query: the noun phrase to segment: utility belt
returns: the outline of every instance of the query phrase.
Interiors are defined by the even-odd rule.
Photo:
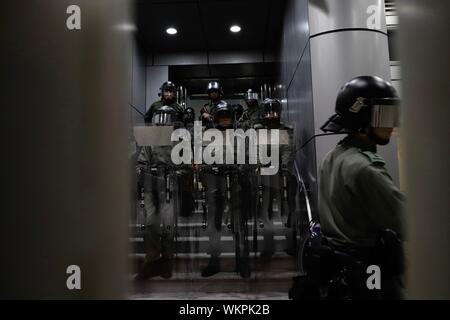
[[[144,170],[145,173],[150,174],[154,176],[166,175],[171,174],[181,174],[191,172],[193,171],[192,165],[174,165],[160,164],[156,164],[154,165],[148,166],[146,170]]]
[[[206,174],[211,174],[219,176],[235,175],[242,172],[242,168],[238,165],[201,165],[199,168],[199,172]]]
[[[325,268],[330,269],[325,273],[332,273],[343,268],[364,271],[370,265],[378,265],[385,276],[398,276],[404,273],[404,256],[402,244],[394,232],[387,230],[381,233],[375,245],[368,247],[362,247],[339,245],[332,244],[325,238],[313,240],[308,247],[307,251],[308,259],[315,259],[319,258],[321,265],[320,270],[323,272]],[[308,269],[315,268],[310,265]]]

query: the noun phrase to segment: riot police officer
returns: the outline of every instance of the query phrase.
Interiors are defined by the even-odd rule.
[[[189,129],[193,127],[195,119],[195,111],[192,107],[188,107],[184,110],[183,115],[183,119],[184,127]]]
[[[167,81],[162,84],[159,90],[158,96],[160,96],[162,100],[157,101],[152,104],[148,110],[145,115],[145,123],[151,123],[153,118],[154,113],[163,106],[169,106],[173,108],[176,112],[179,119],[181,119],[183,114],[183,109],[177,102],[177,88],[175,84],[171,81]]]
[[[144,188],[145,231],[144,242],[146,254],[145,261],[142,266],[137,275],[135,280],[144,280],[151,277],[158,276],[169,279],[172,275],[173,244],[174,238],[174,224],[175,204],[174,197],[177,193],[176,174],[173,170],[171,158],[171,145],[166,146],[147,146],[142,148],[138,160],[137,169],[142,177]],[[153,113],[152,124],[157,126],[174,125],[178,125],[179,120],[177,111],[173,108],[169,106],[162,106]]]
[[[210,100],[210,102],[204,105],[200,111],[200,120],[202,121],[202,125],[208,128],[212,128],[214,125],[213,116],[214,110],[218,104],[224,102],[220,99],[223,95],[223,89],[221,85],[218,81],[213,81],[208,83],[206,91]]]
[[[389,143],[393,129],[398,125],[399,113],[397,92],[390,83],[378,77],[372,76],[360,76],[349,81],[340,90],[336,99],[335,114],[321,127],[324,132],[344,132],[348,134],[335,148],[326,155],[320,167],[319,190],[319,213],[322,233],[331,244],[343,251],[352,252],[358,256],[364,256],[382,268],[382,286],[391,297],[399,297],[398,286],[393,281],[402,264],[400,241],[391,241],[392,247],[383,249],[381,255],[385,257],[387,251],[397,251],[397,255],[388,259],[373,256],[368,252],[381,252],[375,249],[386,229],[394,231],[399,239],[404,238],[404,210],[405,198],[393,181],[385,167],[385,161],[377,152],[377,145],[385,145]],[[391,264],[397,259],[397,267]],[[389,265],[383,264],[387,260],[391,261]],[[386,270],[398,270],[392,272]]]
[[[281,104],[278,100],[266,98],[262,104],[262,119],[264,128],[283,130],[288,136],[288,143],[280,145],[279,153],[280,155],[280,169],[277,174],[273,175],[261,176],[262,190],[262,206],[260,216],[263,226],[263,234],[264,238],[261,256],[263,262],[268,262],[272,256],[275,250],[274,241],[274,200],[277,204],[280,220],[282,221],[283,227],[287,227],[287,246],[285,249],[287,253],[293,254],[295,246],[294,232],[291,221],[295,218],[294,214],[295,210],[295,198],[297,190],[297,185],[296,180],[292,173],[293,167],[295,146],[293,136],[293,128],[282,123],[280,119],[282,110]]]
[[[262,117],[259,106],[258,99],[258,93],[252,91],[252,89],[248,89],[244,96],[244,99],[246,103],[247,107],[240,119],[241,125],[243,129],[253,128],[257,129],[263,127],[262,122]]]
[[[241,188],[238,182],[238,165],[222,165],[209,165],[203,170],[201,179],[206,189],[206,199],[209,240],[209,246],[208,251],[211,256],[208,264],[202,271],[202,277],[209,277],[221,271],[219,257],[221,253],[221,245],[220,240],[222,227],[222,223],[226,222],[229,227],[231,227],[234,235],[235,242],[237,269],[242,277],[247,278],[250,276],[250,268],[248,259],[249,253],[246,220],[241,214],[240,209],[240,196]],[[212,112],[213,123],[215,128],[221,130],[232,129],[235,125],[235,118],[234,109],[226,102],[222,101],[216,105]]]

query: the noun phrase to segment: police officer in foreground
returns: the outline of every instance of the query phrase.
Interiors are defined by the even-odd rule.
[[[172,81],[168,81],[163,83],[159,90],[158,96],[162,98],[160,100],[153,103],[148,110],[145,115],[145,123],[151,123],[155,112],[163,106],[168,106],[172,108],[176,111],[178,119],[181,119],[183,116],[183,109],[181,105],[177,103],[177,87]]]
[[[323,235],[333,247],[380,266],[381,270],[382,287],[386,293],[386,297],[395,298],[399,297],[394,278],[401,272],[402,264],[401,251],[396,240],[404,238],[404,210],[405,198],[393,181],[385,167],[385,161],[377,152],[377,145],[385,145],[389,143],[393,129],[398,126],[399,110],[397,92],[390,83],[378,77],[372,76],[360,76],[351,80],[340,89],[336,101],[335,114],[322,127],[323,132],[345,132],[349,134],[324,158],[320,168],[319,191],[319,215]]]
[[[241,210],[241,187],[238,181],[239,174],[237,165],[203,165],[201,179],[206,190],[207,219],[208,223],[209,245],[208,252],[211,256],[207,266],[202,271],[201,275],[204,277],[209,277],[221,271],[219,257],[222,251],[221,246],[221,232],[223,223],[230,227],[234,235],[237,270],[243,278],[248,278],[250,275],[248,239],[247,234],[246,217],[240,214],[244,214]],[[235,119],[234,108],[226,102],[222,101],[215,106],[212,114],[214,127],[222,131],[235,128]]]
[[[204,105],[200,111],[200,121],[202,121],[202,125],[206,127],[206,128],[210,128],[214,127],[214,120],[213,116],[214,110],[218,104],[224,102],[221,98],[223,95],[223,89],[221,85],[218,81],[213,81],[208,83],[206,91],[210,100],[210,102]]]
[[[285,251],[289,254],[294,255],[295,241],[293,234],[294,231],[292,222],[295,218],[295,198],[297,190],[297,183],[295,178],[292,174],[295,153],[295,148],[293,134],[293,128],[281,122],[281,117],[282,107],[279,100],[266,98],[263,102],[261,107],[262,117],[262,123],[266,129],[277,129],[286,133],[288,139],[287,144],[281,144],[279,151],[279,162],[280,166],[277,174],[261,176],[262,190],[262,207],[259,216],[262,223],[264,240],[261,252],[261,260],[268,263],[275,251],[274,234],[274,222],[275,218],[274,203],[276,201],[278,209],[278,217],[286,228],[287,244]]]
[[[174,249],[174,239],[175,203],[175,198],[177,194],[177,174],[171,160],[171,145],[163,146],[147,146],[142,148],[137,163],[137,169],[144,185],[144,192],[145,228],[144,243],[146,254],[145,260],[136,277],[136,280],[144,280],[156,276],[160,276],[166,279],[172,277],[172,272]],[[159,126],[179,126],[180,122],[179,115],[175,109],[169,106],[161,106],[154,112],[152,120],[152,125]]]
[[[258,101],[258,93],[254,92],[252,89],[248,89],[244,96],[244,99],[246,103],[247,107],[240,119],[241,125],[243,129],[248,129],[250,128],[259,129],[263,127],[262,121],[262,116],[260,108]]]

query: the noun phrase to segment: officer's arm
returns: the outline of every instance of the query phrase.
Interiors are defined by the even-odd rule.
[[[363,168],[359,173],[356,179],[357,189],[361,193],[359,197],[368,214],[370,219],[375,223],[380,230],[390,229],[396,232],[400,238],[404,240],[405,214],[404,210],[405,206],[405,197],[401,191],[395,185],[384,167],[382,166],[369,165]]]

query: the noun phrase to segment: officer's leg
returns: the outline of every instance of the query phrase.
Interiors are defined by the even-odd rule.
[[[219,257],[221,253],[221,246],[220,242],[222,222],[223,204],[223,197],[226,191],[224,186],[225,182],[224,177],[211,174],[206,174],[201,177],[206,188],[207,217],[208,227],[209,243],[208,252],[211,256],[208,266],[202,270],[202,276],[206,277],[211,276],[219,272],[220,272]]]
[[[161,222],[162,226],[161,231],[161,244],[162,266],[162,277],[169,278],[172,274],[172,263],[174,252],[174,237],[175,205],[176,188],[173,174],[166,174],[162,173],[158,181],[159,186],[158,191],[160,207]]]
[[[248,198],[242,198],[241,194],[243,190],[241,186],[238,182],[236,177],[235,181],[232,185],[232,214],[234,218],[234,234],[236,250],[235,254],[236,254],[239,270],[240,275],[244,278],[250,277],[251,272],[250,268],[249,259],[248,224],[249,214],[249,210],[242,210],[242,202],[248,201]]]
[[[296,178],[292,174],[288,174],[288,205],[290,216],[290,220],[289,222],[291,230],[288,234],[288,239],[287,237],[288,245],[287,252],[290,254],[296,254],[298,246],[297,245],[297,232],[298,218],[299,220],[298,213],[299,215],[298,209],[296,203],[298,188],[298,184]]]
[[[263,199],[260,218],[262,223],[263,233],[264,238],[261,252],[261,256],[264,261],[268,261],[271,257],[275,251],[274,242],[274,226],[272,218],[273,214],[273,209],[272,209],[274,193],[273,186],[273,176],[262,176],[261,179],[263,187]]]
[[[295,229],[296,221],[296,211],[295,200],[297,189],[297,183],[294,176],[289,173],[283,173],[279,182],[280,184],[279,189],[277,193],[277,199],[278,203],[281,203],[280,210],[280,214],[281,220],[286,231],[285,233],[286,237],[286,246],[285,250],[289,255],[294,255],[296,251],[296,233],[295,235],[296,227]],[[286,179],[286,183],[287,199],[284,198],[284,176]]]
[[[145,220],[146,229],[145,227],[144,243],[146,254],[146,261],[151,262],[157,260],[160,256],[161,250],[160,246],[161,228],[160,226],[161,222],[161,218],[158,212],[159,202],[157,190],[157,176],[151,176],[147,182],[146,187],[145,198],[146,222]]]
[[[160,275],[161,270],[159,260],[161,252],[160,240],[161,236],[161,218],[158,212],[159,202],[158,204],[157,182],[157,178],[154,176],[147,175],[146,179],[144,196],[145,212],[145,224],[144,245],[146,256],[145,261],[136,277],[136,280],[143,280]]]

